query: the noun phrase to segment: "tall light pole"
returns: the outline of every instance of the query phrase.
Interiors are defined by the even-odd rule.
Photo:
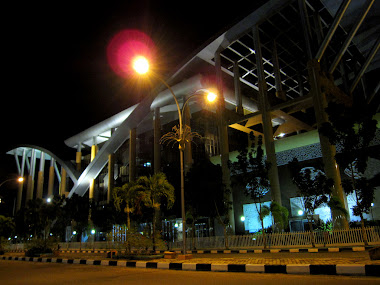
[[[6,180],[1,183],[0,182],[0,187],[7,182],[17,180],[15,181],[22,182],[24,181],[24,178],[23,177],[19,177],[17,178],[11,178]]]
[[[23,177],[19,177],[17,178],[11,178],[4,181],[0,183],[0,187],[7,182],[12,181],[18,181],[18,183],[22,183],[24,180],[24,178]],[[13,209],[13,217],[15,214],[15,204],[14,202]],[[0,198],[0,202],[1,204],[1,200]]]
[[[177,109],[179,118],[179,128],[175,127],[173,128],[173,132],[169,132],[163,136],[160,141],[162,143],[169,142],[178,142],[179,146],[180,156],[180,164],[181,186],[181,209],[182,221],[183,243],[183,255],[186,255],[186,219],[185,206],[184,183],[184,154],[185,146],[186,142],[191,142],[192,138],[200,135],[194,132],[191,132],[191,128],[188,126],[183,124],[183,112],[190,99],[197,95],[207,95],[207,101],[212,102],[216,99],[217,95],[214,93],[204,89],[200,90],[188,97],[181,108],[177,99],[172,89],[168,83],[158,76],[156,76],[169,90],[176,104]],[[145,57],[141,56],[137,56],[132,62],[133,69],[140,74],[146,74],[149,70],[149,62]]]

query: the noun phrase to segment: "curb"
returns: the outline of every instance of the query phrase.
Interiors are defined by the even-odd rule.
[[[349,251],[356,252],[365,251],[373,248],[373,246],[358,246],[354,247],[336,247],[314,248],[300,248],[278,249],[274,248],[270,249],[251,249],[229,250],[219,250],[215,249],[203,250],[188,250],[187,253],[192,254],[228,254],[232,253],[235,254],[258,253],[277,253],[281,252],[286,253],[292,253],[307,252],[311,253],[326,252],[336,252]],[[65,253],[107,253],[112,249],[89,250],[60,250],[60,252]],[[160,254],[164,254],[165,250],[158,250],[154,253]],[[7,251],[10,252],[26,252],[23,250],[16,250],[14,251]],[[179,250],[170,250],[173,252],[178,253],[183,253]]]
[[[357,247],[341,248],[337,247],[321,248],[301,248],[279,249],[274,248],[270,249],[251,249],[229,250],[211,250],[213,249],[207,250],[188,250],[187,253],[190,254],[231,254],[231,253],[235,254],[258,253],[277,253],[281,252],[286,253],[290,253],[307,252],[311,253],[326,252],[333,252],[352,251],[354,252],[365,251],[374,247],[370,247],[359,246]],[[61,250],[62,253],[105,253],[111,251],[109,250]],[[158,250],[154,253],[159,254],[165,254],[166,250]],[[173,250],[170,252],[181,253],[183,252],[180,250]]]
[[[35,262],[61,263],[72,264],[78,264],[110,266],[116,266],[134,268],[163,269],[171,270],[194,271],[228,272],[264,273],[300,274],[319,275],[340,275],[363,276],[380,276],[380,265],[350,264],[324,265],[295,264],[281,265],[249,264],[216,264],[194,263],[168,263],[152,262],[130,261],[108,260],[65,259],[57,258],[25,257],[8,257],[2,256],[0,260],[30,261]]]

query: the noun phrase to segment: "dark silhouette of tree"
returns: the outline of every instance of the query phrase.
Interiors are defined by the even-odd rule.
[[[166,207],[171,208],[175,202],[174,188],[168,181],[165,174],[160,172],[148,177],[144,176],[139,177],[136,182],[136,191],[140,192],[142,196],[141,200],[145,207],[153,209],[152,229],[153,231],[152,235],[153,251],[157,250],[156,249],[156,211],[154,210],[159,210],[161,206],[163,198],[166,200]]]
[[[87,196],[80,196],[77,194],[72,194],[71,198],[66,198],[65,211],[69,218],[72,222],[72,228],[78,233],[80,244],[80,249],[81,247],[82,235],[87,229],[89,225],[89,213],[90,207],[89,200]]]
[[[204,157],[196,161],[192,166],[186,176],[185,187],[185,196],[187,216],[187,221],[191,224],[193,236],[195,232],[195,222],[198,218],[205,217],[209,217],[212,221],[216,218],[222,226],[225,234],[227,234],[228,216],[228,212],[230,205],[226,202],[228,193],[225,193],[225,189],[222,182],[222,171],[220,165],[213,165],[207,157]]]
[[[111,231],[114,224],[115,224],[115,220],[116,210],[114,206],[115,205],[110,204],[100,205],[96,203],[93,203],[91,207],[92,209],[91,218],[94,225],[98,230],[103,232],[107,232],[107,233]]]
[[[315,167],[302,167],[295,157],[289,165],[292,177],[292,182],[296,185],[298,189],[297,194],[301,199],[302,209],[308,221],[309,228],[311,237],[312,246],[315,247],[315,242],[314,238],[312,220],[313,222],[313,215],[315,214],[315,210],[321,206],[327,203],[332,192],[333,180],[328,178],[321,170]]]
[[[1,256],[4,252],[3,247],[3,241],[7,239],[11,236],[15,229],[15,224],[12,218],[3,216],[4,215],[0,215],[0,254]]]
[[[246,147],[241,147],[238,151],[237,161],[229,164],[232,176],[232,185],[238,185],[244,188],[245,195],[250,197],[254,201],[259,217],[262,229],[264,246],[266,249],[266,237],[264,227],[264,219],[270,212],[270,208],[262,204],[265,196],[270,190],[270,183],[268,175],[270,164],[264,160],[264,153],[262,147],[262,138],[260,135],[257,139],[257,145],[255,145],[255,138],[253,133],[250,133],[250,137],[252,144],[250,148]]]
[[[363,96],[356,96],[351,106],[342,105],[335,102],[330,102],[326,110],[329,117],[329,122],[323,124],[322,128],[320,128],[320,132],[329,139],[330,143],[336,146],[337,150],[335,158],[339,166],[347,176],[347,178],[342,179],[342,185],[346,194],[353,194],[356,203],[353,209],[354,215],[359,216],[361,220],[361,224],[363,240],[366,246],[368,243],[365,228],[363,214],[370,212],[371,207],[374,197],[374,189],[376,185],[375,179],[364,175],[367,168],[368,159],[375,154],[371,148],[370,145],[376,134],[377,126],[377,121],[373,119],[376,111],[364,101]]]

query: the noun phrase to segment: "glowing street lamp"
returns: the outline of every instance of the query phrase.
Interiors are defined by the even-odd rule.
[[[218,97],[217,96],[216,94],[212,92],[208,92],[207,96],[207,100],[210,102],[216,101],[214,100]]]
[[[18,177],[20,178],[11,178],[6,180],[1,183],[0,182],[0,187],[7,182],[16,180],[17,181],[20,183],[24,181],[24,178],[22,177]]]
[[[187,125],[183,126],[183,118],[184,110],[187,104],[191,98],[197,95],[204,94],[209,102],[212,102],[216,100],[217,96],[216,94],[207,90],[200,90],[188,97],[181,108],[175,95],[174,92],[168,83],[158,76],[156,76],[169,90],[173,97],[175,101],[177,108],[179,119],[179,128],[175,127],[174,132],[170,132],[161,137],[161,142],[168,142],[173,141],[179,143],[180,159],[181,183],[181,209],[182,221],[183,243],[183,254],[186,255],[186,216],[185,211],[184,188],[184,157],[185,141],[191,141],[193,137],[201,136],[195,132],[191,132],[191,128]],[[147,73],[149,70],[149,62],[145,57],[141,56],[136,56],[132,61],[132,67],[137,73],[142,75]]]
[[[149,63],[147,59],[145,57],[141,56],[138,56],[134,58],[132,62],[132,66],[133,68],[137,73],[142,75],[147,73],[149,70]]]

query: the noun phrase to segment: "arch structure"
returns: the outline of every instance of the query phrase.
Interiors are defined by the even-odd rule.
[[[72,168],[71,163],[67,163],[50,151],[41,147],[33,145],[20,145],[9,151],[6,153],[14,156],[19,176],[24,178],[24,180],[19,186],[17,197],[17,210],[20,210],[22,204],[23,196],[25,196],[25,205],[29,199],[30,200],[34,198],[50,198],[55,194],[64,195],[67,197],[69,193],[68,191],[69,180],[66,178],[70,178],[74,185],[78,178],[78,173]],[[26,193],[23,195],[24,188],[26,188]],[[44,175],[46,170],[47,170],[48,175]],[[44,166],[49,162],[49,166]]]

